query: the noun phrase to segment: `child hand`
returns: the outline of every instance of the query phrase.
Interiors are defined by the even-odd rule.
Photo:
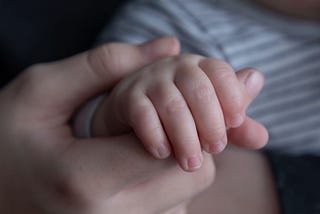
[[[93,124],[93,136],[116,135],[127,132],[133,129],[148,151],[156,157],[161,159],[168,157],[173,149],[177,161],[185,171],[193,171],[201,167],[202,157],[202,148],[209,153],[220,153],[228,143],[226,129],[239,127],[244,122],[246,109],[252,99],[245,87],[237,78],[236,74],[226,62],[220,60],[194,55],[181,55],[160,60],[146,67],[140,71],[131,74],[125,78],[117,85],[99,108],[95,116]]]

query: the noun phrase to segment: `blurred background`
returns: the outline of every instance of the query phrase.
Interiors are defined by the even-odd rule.
[[[0,83],[0,87],[5,84],[25,68],[30,65],[39,62],[45,62],[60,59],[80,52],[86,50],[91,47],[96,37],[100,31],[117,9],[126,0],[27,0],[0,0],[0,70],[1,74]]]

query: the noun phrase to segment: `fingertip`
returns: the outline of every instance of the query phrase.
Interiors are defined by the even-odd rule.
[[[180,52],[181,47],[180,42],[176,36],[168,36],[167,39],[171,41],[169,41],[171,49],[171,53],[174,55],[179,54]]]
[[[260,134],[261,138],[260,136],[260,141],[258,143],[254,144],[252,144],[251,148],[254,149],[260,149],[264,147],[268,143],[269,139],[269,134],[267,130],[263,125],[259,124],[258,126],[261,126],[259,127],[260,131],[259,129]]]
[[[210,144],[209,152],[212,154],[218,154],[222,152],[225,148],[227,144],[222,142],[217,142],[219,143]]]
[[[165,159],[169,157],[171,153],[169,146],[165,145],[166,144],[163,144],[159,145],[156,149],[152,149],[152,151],[151,151],[154,156],[159,159]]]
[[[201,152],[199,154],[190,156],[186,158],[182,158],[182,159],[179,164],[184,171],[188,172],[192,172],[196,171],[201,168],[203,160],[203,156]]]
[[[252,134],[251,139],[245,146],[250,149],[260,149],[264,147],[268,142],[269,138],[269,135],[267,130],[262,124],[256,123],[256,127],[251,131]]]
[[[227,136],[225,135],[222,139],[217,141],[218,142],[207,143],[203,143],[204,150],[208,153],[213,154],[218,154],[222,152],[225,148],[227,144]]]
[[[243,148],[252,149],[259,149],[263,147],[267,144],[269,137],[267,129],[261,124],[254,120],[248,117],[246,117],[245,121],[242,126],[233,129],[229,129],[228,132],[229,141],[233,144]]]
[[[243,114],[237,113],[235,114],[234,114],[230,117],[227,119],[226,123],[228,128],[234,128],[238,127],[242,125],[244,121],[244,117]]]

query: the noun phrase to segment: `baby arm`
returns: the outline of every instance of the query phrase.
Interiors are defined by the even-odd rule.
[[[236,74],[228,64],[220,60],[194,55],[181,55],[160,60],[144,68],[140,71],[131,74],[120,82],[116,86],[98,109],[93,120],[93,136],[107,136],[118,135],[133,130],[150,153],[154,156],[161,159],[169,156],[172,149],[179,165],[186,171],[193,171],[201,167],[202,157],[202,149],[210,153],[220,153],[227,144],[227,129],[240,127],[246,119],[245,111],[253,97],[247,90],[243,83],[239,81]]]

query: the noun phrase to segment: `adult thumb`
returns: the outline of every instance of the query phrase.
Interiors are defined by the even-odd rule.
[[[33,66],[28,69],[31,72],[24,72],[30,78],[23,78],[31,80],[33,94],[33,101],[38,101],[42,103],[53,104],[58,107],[62,105],[68,106],[69,110],[74,110],[80,105],[88,99],[103,91],[110,89],[121,79],[129,73],[135,71],[159,58],[175,55],[179,53],[180,49],[179,41],[174,37],[162,37],[140,45],[133,45],[122,43],[109,43],[98,47],[94,49],[57,62],[46,63]]]

